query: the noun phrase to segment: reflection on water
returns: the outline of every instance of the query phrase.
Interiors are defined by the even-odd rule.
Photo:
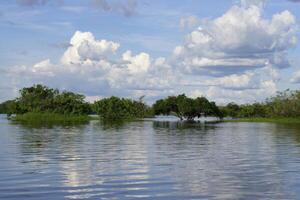
[[[89,123],[89,121],[77,121],[73,122],[67,121],[63,122],[49,121],[50,122],[36,121],[37,122],[33,121],[28,122],[26,121],[8,121],[13,125],[19,125],[25,128],[32,129],[38,129],[47,128],[49,129],[57,127],[71,127],[83,125],[88,125]]]
[[[300,199],[300,193],[300,127],[260,123],[192,123],[153,121],[148,120],[128,123],[120,125],[105,124],[94,121],[87,124],[75,125],[30,127],[26,125],[9,123],[5,118],[0,117],[0,199],[172,199]]]
[[[153,124],[154,129],[160,129],[158,128],[167,129],[176,130],[176,129],[180,130],[189,129],[193,131],[194,130],[198,130],[213,129],[217,127],[215,125],[220,122],[201,122],[197,121],[193,122],[179,121],[155,121],[154,119]]]

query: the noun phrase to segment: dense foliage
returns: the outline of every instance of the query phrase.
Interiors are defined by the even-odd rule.
[[[229,116],[235,118],[241,118],[260,117],[267,117],[267,112],[266,105],[262,103],[256,103],[250,104],[238,105],[234,103],[230,103],[226,106],[221,108],[221,109],[224,114],[224,116]]]
[[[20,97],[19,97],[12,101],[10,101],[6,107],[6,113],[11,114],[39,113],[53,113],[67,115],[85,115],[90,112],[90,108],[89,104],[84,101],[85,96],[77,94],[70,92],[59,92],[58,90],[49,88],[45,86],[39,85],[35,85],[27,88],[20,89]]]
[[[300,117],[300,91],[294,91],[286,90],[286,91],[278,93],[277,96],[271,98],[267,100],[266,104],[267,108],[266,107],[268,115],[272,116],[291,117]]]
[[[0,106],[0,114],[5,113],[9,115],[14,114],[27,116],[27,118],[40,118],[36,113],[41,113],[78,116],[81,115],[87,115],[93,113],[98,114],[101,118],[111,120],[142,118],[155,115],[175,115],[181,119],[193,120],[195,117],[208,116],[215,116],[221,118],[228,116],[235,118],[300,118],[300,91],[292,91],[288,90],[279,93],[275,96],[268,99],[262,103],[245,104],[241,105],[234,103],[230,103],[225,106],[218,107],[214,102],[211,102],[204,97],[190,98],[184,95],[170,96],[164,99],[157,100],[152,107],[147,106],[143,101],[143,96],[138,102],[130,99],[115,97],[105,98],[90,104],[84,101],[85,96],[65,91],[63,92],[40,85],[35,85],[31,87],[20,89],[20,97],[4,102]],[[50,115],[41,115],[45,118]],[[27,115],[34,112],[35,114]]]
[[[161,115],[159,114],[165,115],[174,114],[182,120],[185,119],[189,120],[193,120],[195,117],[208,116],[216,116],[222,118],[222,114],[218,107],[216,106],[215,102],[211,102],[209,101],[204,97],[199,97],[195,99],[189,98],[182,94],[183,95],[174,96],[170,96],[164,99],[159,100],[155,102],[153,106],[153,110],[156,115]]]
[[[141,98],[140,101],[134,101],[129,99],[114,97],[113,95],[112,97],[103,99],[95,102],[93,105],[93,110],[102,118],[108,120],[128,119],[137,118],[143,118],[147,116],[151,115],[151,109],[146,104],[142,102]]]
[[[64,124],[68,125],[73,124],[80,124],[89,122],[89,121],[93,118],[87,115],[65,115],[54,113],[35,113],[29,112],[31,113],[26,113],[21,115],[17,115],[12,118],[15,121],[21,122],[24,124],[40,125],[44,123],[48,125],[53,125],[57,124],[61,125]]]
[[[14,101],[12,100],[8,100],[10,101],[6,101],[0,104],[0,114],[12,114],[12,112],[11,112],[13,109],[15,105]]]
[[[226,106],[221,108],[221,109],[225,116],[228,116],[242,118],[267,117],[274,118],[282,117],[287,118],[291,118],[300,117],[300,91],[293,91],[288,90],[279,93],[275,96],[266,100],[265,102],[261,103],[246,104],[242,105],[238,105],[234,103],[230,103]]]

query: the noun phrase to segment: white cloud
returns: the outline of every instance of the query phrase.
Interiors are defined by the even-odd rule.
[[[36,83],[42,83],[50,86],[82,93],[86,95],[90,101],[97,98],[112,95],[138,97],[146,94],[146,99],[150,100],[176,94],[185,93],[191,96],[203,95],[220,103],[235,101],[241,103],[263,99],[276,93],[277,88],[276,84],[279,79],[279,70],[289,66],[287,55],[289,49],[297,44],[297,39],[295,35],[297,29],[295,17],[287,11],[274,15],[271,20],[264,19],[262,15],[262,9],[252,4],[249,6],[234,6],[222,16],[206,23],[186,36],[185,41],[182,45],[177,46],[169,57],[161,57],[155,58],[144,52],[133,53],[130,49],[121,52],[119,43],[103,39],[96,39],[92,33],[76,31],[70,40],[68,47],[56,64],[53,60],[46,59],[31,66],[16,66],[9,69],[0,83],[10,84],[14,88],[19,88]],[[300,74],[298,73],[292,78],[292,82],[300,82]],[[186,20],[181,23],[186,27],[195,24]]]
[[[271,80],[266,80],[268,81],[262,81],[260,84],[258,88],[254,89],[232,90],[230,90],[214,86],[210,86],[205,90],[193,90],[189,95],[193,97],[201,96],[205,96],[219,103],[220,104],[225,104],[232,101],[238,103],[245,103],[245,99],[247,100],[246,102],[264,101],[266,97],[268,97],[276,94],[277,88],[275,83]]]
[[[38,73],[48,76],[54,76],[54,68],[55,66],[51,63],[49,59],[47,59],[45,60],[40,62],[34,65],[33,65],[32,69],[31,69],[33,73]]]
[[[119,95],[124,96],[131,95],[135,96],[143,91],[163,91],[171,89],[171,81],[175,82],[173,70],[171,66],[169,66],[165,58],[151,59],[150,55],[144,52],[133,55],[130,49],[120,54],[117,51],[120,45],[112,41],[102,40],[96,40],[93,34],[89,32],[84,32],[76,31],[70,41],[70,45],[61,58],[59,63],[54,64],[48,59],[42,61],[32,66],[16,66],[11,68],[8,74],[12,81],[17,80],[16,87],[21,87],[37,83],[47,84],[51,87],[57,87],[61,89],[66,89],[83,93],[90,97],[98,96]]]
[[[254,5],[255,6],[259,7],[260,8],[264,7],[267,1],[268,0],[241,0],[241,5],[242,7],[246,7],[246,8]]]
[[[141,53],[135,56],[132,56],[132,52],[130,51],[126,51],[122,56],[123,60],[128,62],[127,65],[128,68],[131,73],[138,73],[142,72],[143,73],[147,72],[149,68],[151,63],[150,62],[150,56],[146,53]]]
[[[187,36],[184,44],[175,48],[174,53],[174,63],[181,68],[183,72],[188,73],[209,74],[215,76],[220,76],[237,73],[241,73],[248,70],[253,70],[257,68],[262,68],[271,65],[278,68],[288,67],[289,63],[286,56],[286,51],[295,46],[297,42],[296,33],[296,22],[295,18],[288,10],[281,13],[274,15],[270,21],[263,18],[261,9],[256,6],[244,7],[234,6],[222,16],[205,24],[204,26],[193,31]]]
[[[290,82],[295,83],[300,83],[300,71],[296,71],[298,72],[295,72],[290,80]]]
[[[64,54],[61,59],[61,62],[68,65],[73,64],[77,64],[88,63],[94,61],[98,61],[109,56],[109,55],[113,54],[117,51],[120,46],[119,44],[111,41],[103,40],[95,40],[95,39],[92,33],[88,32],[84,32],[76,31],[70,41],[70,45]]]
[[[256,74],[252,72],[248,72],[246,73],[241,75],[237,75],[235,74],[227,76],[220,78],[212,79],[206,82],[207,85],[218,86],[220,87],[234,90],[235,89],[250,89],[257,88],[257,85],[255,79],[254,81],[254,77]]]

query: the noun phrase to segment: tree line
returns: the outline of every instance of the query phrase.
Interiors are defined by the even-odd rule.
[[[65,114],[76,115],[82,115],[90,113],[90,105],[84,101],[84,95],[76,94],[72,92],[65,91],[61,92],[59,90],[46,87],[42,85],[33,85],[35,86],[23,88],[19,91],[20,95],[19,97],[13,100],[7,101],[1,104],[3,109],[5,109],[1,111],[10,114],[41,113],[53,113],[67,115]]]
[[[204,97],[190,98],[183,94],[176,96],[170,96],[166,98],[158,100],[151,106],[145,104],[142,96],[139,100],[134,100],[126,98],[121,98],[113,96],[108,98],[104,98],[93,103],[89,103],[84,100],[86,96],[67,91],[61,91],[41,85],[35,85],[31,87],[26,87],[20,90],[20,96],[15,99],[4,102],[0,104],[0,113],[22,115],[29,113],[50,113],[64,115],[76,115],[80,116],[84,115],[95,114],[99,115],[103,119],[111,120],[141,118],[157,115],[174,115],[183,120],[193,120],[197,117],[205,116],[214,116],[220,118],[226,117],[241,118],[268,117],[272,118],[277,117],[300,117],[300,91],[292,91],[288,90],[279,93],[275,96],[268,99],[265,102],[239,105],[235,103],[230,103],[224,106],[217,106],[215,102],[211,101]]]
[[[230,103],[225,106],[219,108],[225,116],[228,116],[236,118],[253,118],[257,117],[266,118],[300,118],[300,90],[284,90],[286,91],[276,93],[277,95],[267,99],[263,102],[256,102],[251,104],[247,104],[239,105],[235,103]]]
[[[59,90],[50,88],[42,85],[33,85],[35,86],[22,88],[19,92],[20,96],[15,99],[4,102],[0,105],[0,113],[5,114],[12,115],[12,114],[28,116],[34,116],[27,113],[47,113],[50,118],[52,114],[57,118],[57,114],[68,116],[80,116],[92,114],[98,114],[102,118],[110,120],[124,119],[141,118],[145,117],[151,114],[151,108],[144,103],[142,98],[137,101],[129,99],[116,97],[104,98],[91,104],[85,101],[85,96],[83,95],[67,91],[60,92]],[[33,115],[37,117],[41,115]]]

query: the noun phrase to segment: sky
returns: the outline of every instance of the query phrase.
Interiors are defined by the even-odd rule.
[[[203,96],[222,105],[231,102],[243,103],[260,102],[286,89],[299,90],[300,82],[300,48],[299,44],[300,34],[299,30],[300,20],[300,0],[130,0],[0,0],[0,102],[17,97],[19,89],[37,84],[43,84],[51,87],[83,94],[91,101],[110,96],[128,97],[135,99],[145,95],[145,100],[150,104],[158,99],[183,93],[191,97]]]

